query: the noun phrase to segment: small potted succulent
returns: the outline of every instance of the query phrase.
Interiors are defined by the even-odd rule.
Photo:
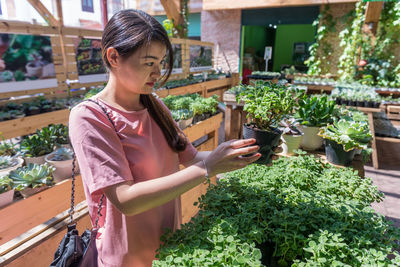
[[[59,182],[72,176],[72,169],[73,153],[72,149],[71,149],[63,147],[57,149],[53,152],[49,154],[45,157],[45,161],[50,165],[55,167],[55,171],[53,173],[54,180],[55,182]]]
[[[18,157],[3,155],[5,156],[0,156],[0,176],[4,176],[7,175],[12,171],[22,166],[24,162],[23,158],[22,157]]]
[[[345,166],[349,166],[353,159],[357,149],[361,149],[369,153],[371,149],[367,148],[372,138],[368,122],[358,122],[346,119],[340,119],[329,125],[322,127],[318,135],[325,139],[325,145],[327,160],[333,164]]]
[[[238,102],[243,101],[244,105],[243,110],[247,113],[247,117],[251,122],[243,125],[243,138],[256,138],[256,144],[260,147],[259,152],[262,156],[254,163],[267,164],[271,162],[271,156],[273,155],[273,151],[279,144],[282,132],[278,127],[278,124],[284,116],[292,112],[296,104],[296,99],[298,93],[296,89],[292,89],[283,85],[260,81],[256,81],[253,85],[249,85],[246,90],[237,97]]]
[[[310,96],[306,95],[298,101],[299,106],[297,111],[295,117],[300,123],[299,129],[304,133],[303,139],[301,145],[302,148],[306,150],[315,150],[321,147],[323,143],[323,139],[318,136],[319,128],[325,126],[333,121],[333,115],[335,107],[335,102],[329,99],[327,95],[312,95]]]
[[[7,176],[1,176],[0,174],[0,208],[1,208],[13,202],[14,192],[13,185],[13,181]]]
[[[26,198],[45,189],[54,184],[52,174],[55,169],[54,167],[47,164],[46,163],[42,165],[29,163],[28,165],[19,168],[9,173],[9,177],[13,182],[13,186],[15,190],[20,191],[21,195]]]
[[[283,132],[282,136],[283,144],[282,142],[282,147],[283,151],[282,154],[287,155],[293,155],[295,150],[297,150],[300,146],[301,142],[303,138],[303,134],[297,127],[299,123],[298,122],[298,121],[293,118],[284,118],[280,123],[280,128]]]
[[[174,119],[178,124],[179,128],[183,130],[184,129],[186,128],[192,123],[193,119],[193,113],[191,110],[185,109],[182,109],[178,110],[172,110],[171,112]]]
[[[6,155],[10,156],[14,156],[18,153],[17,151],[16,144],[15,144],[10,140],[5,140],[1,132],[0,133],[0,139],[2,140],[0,143],[0,156],[6,156]]]

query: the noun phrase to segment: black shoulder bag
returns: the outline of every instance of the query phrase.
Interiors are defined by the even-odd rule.
[[[90,230],[85,230],[81,236],[80,236],[76,227],[76,223],[73,223],[74,205],[75,181],[75,169],[76,157],[74,152],[72,174],[71,208],[69,212],[70,218],[70,224],[68,225],[66,234],[60,243],[55,254],[53,262],[50,265],[50,267],[98,267],[98,255],[96,245],[96,238],[98,230],[98,222],[101,212],[103,200],[105,195],[102,195],[99,201],[97,215],[94,227]],[[99,103],[90,99],[86,100],[97,104],[104,112],[116,131],[116,127],[106,111]]]

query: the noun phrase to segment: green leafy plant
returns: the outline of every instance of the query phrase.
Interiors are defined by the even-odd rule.
[[[185,120],[189,119],[193,117],[193,112],[187,109],[182,109],[178,110],[173,110],[171,111],[173,119],[176,121]]]
[[[7,176],[0,176],[0,194],[11,190],[13,186],[13,181]]]
[[[49,142],[53,142],[56,146],[68,144],[70,143],[69,138],[69,130],[68,126],[61,124],[51,124],[46,127],[43,127],[41,131],[37,131],[37,134],[41,134],[45,139],[49,140]]]
[[[343,146],[344,151],[350,151],[354,149],[361,149],[368,150],[368,145],[372,139],[372,136],[369,128],[369,124],[365,122],[358,122],[342,119],[333,123],[321,128],[318,135],[326,139],[331,140]]]
[[[17,152],[16,144],[15,144],[10,140],[6,141],[3,136],[1,132],[0,133],[0,139],[2,140],[0,143],[0,156],[6,156],[6,155],[10,156],[14,156],[18,153]]]
[[[52,152],[55,144],[52,139],[53,138],[42,138],[44,137],[37,134],[34,134],[27,137],[26,137],[21,141],[20,148],[21,153],[26,157],[37,157],[42,156],[48,154]]]
[[[333,121],[332,116],[334,112],[335,106],[335,102],[329,99],[327,95],[306,95],[299,99],[299,106],[297,111],[295,115],[296,119],[298,119],[301,124],[306,126],[317,127],[324,126]]]
[[[331,165],[322,163],[320,159],[313,156],[300,155],[296,157],[280,158],[270,167],[254,164],[240,170],[228,173],[216,185],[212,185],[204,196],[200,198],[197,204],[200,209],[198,215],[175,232],[168,232],[164,236],[153,266],[368,266],[395,266],[400,264],[400,255],[395,249],[400,248],[396,242],[400,237],[400,230],[391,225],[383,216],[377,214],[370,206],[372,202],[382,200],[383,196],[369,178],[361,179],[352,168],[338,168]]]
[[[36,164],[29,163],[27,166],[21,167],[14,171],[10,172],[9,178],[13,180],[13,185],[15,189],[19,191],[23,190],[27,188],[35,188],[40,187],[46,185],[52,185],[53,183],[52,173],[54,172],[55,168],[47,164],[40,165]]]
[[[238,102],[242,101],[245,103],[243,109],[247,112],[247,116],[258,129],[269,130],[277,125],[285,115],[292,113],[294,108],[296,105],[296,99],[300,93],[295,89],[291,89],[283,85],[260,81],[258,81],[253,85],[247,86],[246,90],[237,97]]]

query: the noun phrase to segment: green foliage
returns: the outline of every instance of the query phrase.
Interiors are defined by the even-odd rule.
[[[175,30],[174,25],[172,21],[173,20],[168,19],[164,19],[166,20],[163,20],[162,24],[166,31],[167,31],[168,37],[173,38],[173,37],[177,37],[177,33],[178,33],[176,29]]]
[[[61,145],[69,144],[70,143],[69,138],[69,130],[68,126],[61,124],[51,124],[46,127],[42,128],[42,131],[50,132],[49,133],[54,141],[54,144],[58,146]]]
[[[197,94],[187,94],[185,95],[170,95],[162,99],[164,103],[171,111],[174,118],[175,119],[183,117],[187,119],[189,115],[200,115],[205,113],[209,113],[213,114],[217,111],[218,103],[218,95],[213,95],[212,97],[204,98]]]
[[[310,56],[304,63],[309,67],[308,72],[309,75],[318,75],[325,74],[329,72],[329,68],[331,61],[331,56],[333,51],[331,43],[327,41],[327,36],[332,32],[336,32],[336,22],[330,12],[330,5],[325,5],[325,7],[319,15],[317,19],[313,22],[313,26],[317,28],[316,38],[316,42],[312,44],[309,48]],[[321,67],[325,65],[325,68]]]
[[[48,154],[52,152],[55,144],[53,139],[50,135],[49,137],[48,132],[45,132],[44,135],[35,134],[25,137],[21,142],[20,146],[20,150],[25,157],[37,157],[42,156]]]
[[[13,183],[13,181],[7,176],[0,176],[0,194],[3,193],[4,193],[12,189]]]
[[[103,90],[105,88],[102,86],[94,88],[93,88],[88,91],[85,95],[84,98],[85,100],[97,94]]]
[[[2,140],[0,143],[0,156],[8,155],[9,156],[13,156],[17,154],[16,144],[15,144],[10,140],[8,141],[4,140],[2,133],[0,131],[0,139]]]
[[[284,85],[277,84],[261,81],[257,81],[252,85],[248,85],[245,91],[240,94],[237,98],[238,102],[242,101],[245,103],[243,109],[247,112],[247,116],[259,129],[268,130],[272,127],[276,127],[283,117],[293,112],[293,110],[296,105],[296,98],[301,94],[294,88],[290,88]]]
[[[172,116],[175,121],[186,120],[193,117],[193,111],[186,109],[180,109],[178,110],[171,110],[171,112]]]
[[[228,173],[199,200],[200,213],[174,233],[167,233],[162,239],[162,244],[157,254],[158,261],[154,261],[153,266],[261,266],[271,266],[264,261],[261,265],[259,247],[263,252],[263,259],[271,258],[281,266],[394,266],[399,263],[399,253],[391,251],[398,246],[395,241],[400,239],[400,230],[390,225],[383,216],[377,215],[370,205],[374,201],[381,201],[384,195],[378,191],[369,178],[361,179],[352,168],[339,168],[323,163],[312,155],[277,159],[271,167],[254,164],[240,170]],[[239,263],[239,255],[253,262]],[[387,254],[394,254],[395,260],[388,259]],[[244,252],[241,246],[247,247]]]
[[[27,188],[33,188],[40,187],[46,185],[52,185],[53,183],[52,173],[54,172],[55,168],[52,166],[45,164],[41,165],[29,163],[27,166],[21,167],[14,171],[10,172],[9,178],[13,180],[13,185],[15,189],[19,191],[23,190]]]
[[[372,136],[367,122],[357,122],[349,120],[344,119],[340,119],[340,120],[321,128],[318,135],[326,139],[331,140],[343,146],[344,151],[350,151],[356,149],[368,149],[368,145],[372,139]]]
[[[304,95],[299,101],[298,105],[299,105],[298,109],[295,116],[299,121],[303,125],[315,127],[319,127],[324,126],[333,121],[332,114],[334,113],[335,105],[334,101],[329,99],[327,95]]]

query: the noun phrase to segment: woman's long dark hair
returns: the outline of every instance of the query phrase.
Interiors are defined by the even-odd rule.
[[[173,53],[172,46],[168,37],[167,33],[163,27],[156,19],[144,12],[139,10],[128,9],[117,12],[107,23],[103,32],[101,44],[102,46],[102,58],[107,68],[111,70],[111,66],[106,56],[108,48],[112,47],[116,49],[121,57],[127,58],[140,48],[148,45],[153,41],[157,41],[162,43],[166,46],[167,52],[167,68],[160,82],[160,87],[166,82],[172,72],[173,62]],[[177,152],[185,150],[187,143],[186,138],[180,130],[164,106],[151,94],[147,95],[143,94],[139,96],[141,102],[147,109],[152,117],[161,129],[171,149]]]

